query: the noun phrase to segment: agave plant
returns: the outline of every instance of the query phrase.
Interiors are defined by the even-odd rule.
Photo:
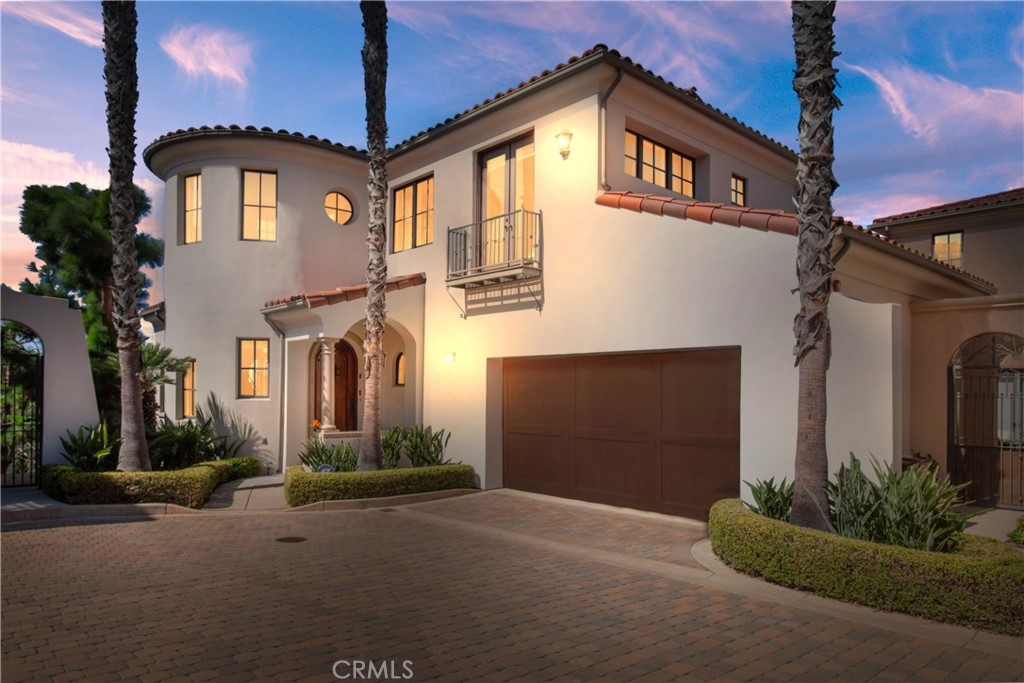
[[[754,484],[744,481],[750,489],[754,501],[753,505],[743,502],[747,507],[753,511],[764,516],[783,521],[789,521],[795,487],[794,483],[788,483],[785,477],[776,485],[773,477],[766,481],[757,479]]]
[[[73,466],[84,471],[101,471],[108,468],[108,459],[117,445],[117,439],[110,439],[106,423],[102,422],[98,425],[90,427],[82,425],[74,432],[67,430],[67,437],[60,437],[62,448],[62,456]]]
[[[304,443],[299,455],[300,462],[314,472],[352,472],[356,470],[358,456],[349,443],[344,442],[340,445],[329,444],[319,439],[313,439]]]
[[[443,457],[451,434],[442,429],[434,432],[431,426],[418,425],[407,429],[405,439],[405,453],[413,467],[422,467],[448,464],[451,462]]]

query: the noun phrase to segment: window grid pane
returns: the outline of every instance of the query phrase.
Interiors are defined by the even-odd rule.
[[[193,359],[188,364],[181,378],[182,404],[182,411],[180,417],[186,418],[195,416],[196,398],[196,364]]]
[[[239,386],[238,393],[240,398],[246,398],[269,397],[269,339],[239,339]]]
[[[935,235],[933,237],[933,258],[948,265],[959,268],[963,268],[963,233],[960,232]]]
[[[731,179],[731,202],[739,206],[746,206],[746,179],[734,175]]]
[[[243,171],[243,207],[242,240],[270,241],[276,241],[277,195],[277,174],[273,172]]]
[[[689,197],[694,197],[694,159],[626,129],[625,136],[625,148],[624,171],[629,175]]]
[[[392,249],[395,253],[432,243],[434,236],[434,178],[430,177],[409,184],[395,190],[394,197],[393,232]]]
[[[193,174],[184,178],[184,231],[183,240],[185,244],[200,242],[202,237],[201,209],[202,207],[201,174]]]

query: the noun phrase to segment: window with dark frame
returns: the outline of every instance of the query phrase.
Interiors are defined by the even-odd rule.
[[[238,340],[238,365],[239,369],[238,390],[238,398],[262,398],[269,397],[269,339],[261,339],[243,338]]]
[[[937,234],[933,236],[932,255],[936,260],[951,266],[958,268],[963,268],[963,232],[950,232],[952,233]]]
[[[185,370],[181,375],[180,384],[180,413],[179,418],[188,418],[195,417],[196,413],[196,360],[189,360]]]
[[[277,203],[277,172],[243,170],[242,240],[255,241],[276,241]]]
[[[434,238],[434,180],[432,175],[399,187],[394,193],[393,211],[392,252],[396,253],[432,243]]]
[[[327,215],[331,220],[340,225],[346,225],[351,219],[353,215],[353,211],[351,202],[346,196],[341,193],[336,191],[331,191],[325,197],[324,207]]]
[[[398,353],[395,362],[395,371],[394,382],[395,386],[405,386],[406,380],[406,359],[404,353]]]
[[[184,177],[184,195],[183,199],[184,217],[183,244],[189,244],[201,242],[202,238],[202,181],[201,174],[197,173]]]
[[[690,157],[627,129],[625,133],[625,160],[624,169],[626,174],[630,175],[688,197],[694,197],[694,174],[695,160]]]
[[[1000,371],[998,378],[997,405],[997,438],[1001,446],[1011,448],[1020,448],[1024,443],[1024,370],[1011,369]]]
[[[746,186],[747,182],[746,179],[736,175],[732,175],[731,180],[731,184],[730,199],[732,204],[739,206],[746,206]]]

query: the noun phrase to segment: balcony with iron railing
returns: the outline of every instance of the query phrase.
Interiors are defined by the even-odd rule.
[[[541,276],[542,236],[542,213],[522,209],[448,230],[447,286],[468,288]]]

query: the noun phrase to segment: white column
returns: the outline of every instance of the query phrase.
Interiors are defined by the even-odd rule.
[[[335,351],[334,346],[337,340],[332,338],[320,338],[321,370],[320,386],[321,396],[321,430],[333,430],[337,428],[334,422],[335,408],[335,386],[334,357]]]

